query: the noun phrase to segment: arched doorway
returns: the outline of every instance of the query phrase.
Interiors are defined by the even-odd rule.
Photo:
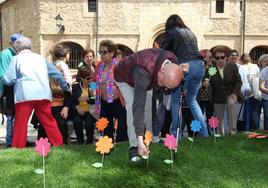
[[[77,69],[78,64],[82,61],[82,54],[84,50],[84,49],[80,44],[73,42],[63,42],[60,44],[63,44],[69,47],[71,51],[70,55],[70,59],[68,63],[70,68],[73,69]]]
[[[158,35],[155,39],[152,46],[154,48],[160,48],[162,44],[164,41],[165,37],[165,33],[162,33]]]
[[[257,63],[260,56],[264,54],[268,54],[268,46],[266,45],[260,45],[262,46],[257,46],[251,49],[249,54],[251,58],[253,63]]]
[[[134,53],[132,49],[125,45],[121,44],[117,44],[118,49],[121,54],[117,54],[119,55],[123,58],[124,57],[130,55]]]
[[[227,52],[231,50],[232,49],[227,46],[223,45],[216,45],[218,46],[214,46],[214,47],[210,49],[210,50],[213,55],[214,50],[217,49],[222,49],[225,53],[226,55],[227,53]]]

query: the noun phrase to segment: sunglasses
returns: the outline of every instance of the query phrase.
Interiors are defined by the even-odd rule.
[[[101,55],[105,55],[109,52],[104,50],[100,50],[97,52]]]
[[[225,56],[218,56],[220,57],[215,57],[216,60],[223,59],[225,59]]]
[[[87,77],[83,79],[89,80],[93,79],[91,78],[93,77]]]

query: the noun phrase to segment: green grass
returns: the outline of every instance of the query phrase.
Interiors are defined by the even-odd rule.
[[[231,187],[256,188],[268,187],[268,140],[247,139],[246,135],[230,136],[217,139],[217,143],[214,144],[213,138],[195,138],[193,149],[190,149],[190,143],[186,138],[182,143],[178,152],[174,160],[174,168],[162,162],[170,157],[170,151],[165,148],[162,144],[154,144],[150,146],[151,153],[148,167],[145,159],[136,164],[128,162],[128,143],[117,144],[110,154],[105,156],[102,180],[101,185],[99,182],[101,170],[90,166],[96,162],[101,162],[101,155],[95,152],[95,146],[81,146],[73,145],[65,147],[53,148],[51,152],[46,158],[46,183],[48,188],[61,187],[69,187],[73,188],[86,187],[114,187],[112,188],[125,187],[133,188],[138,187],[175,187],[189,188],[196,187],[211,187],[216,188],[218,187],[227,188]],[[43,176],[34,173],[35,169],[42,167],[42,158],[35,154],[32,147],[28,149],[20,150],[14,149],[0,150],[0,188],[7,188],[22,187],[33,188],[43,186]]]

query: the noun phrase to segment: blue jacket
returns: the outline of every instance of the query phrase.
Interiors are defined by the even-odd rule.
[[[25,101],[42,100],[46,99],[51,101],[52,97],[49,82],[49,76],[51,76],[58,81],[63,90],[68,90],[69,86],[62,76],[60,72],[42,56],[33,52],[29,50],[23,50],[17,55],[12,58],[6,72],[3,77],[5,85],[14,85],[15,103],[23,102]]]

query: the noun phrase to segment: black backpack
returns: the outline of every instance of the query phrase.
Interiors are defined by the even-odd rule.
[[[0,113],[7,115],[13,115],[15,111],[14,96],[14,88],[15,87],[11,86],[4,85],[4,89],[3,94],[0,99]]]

